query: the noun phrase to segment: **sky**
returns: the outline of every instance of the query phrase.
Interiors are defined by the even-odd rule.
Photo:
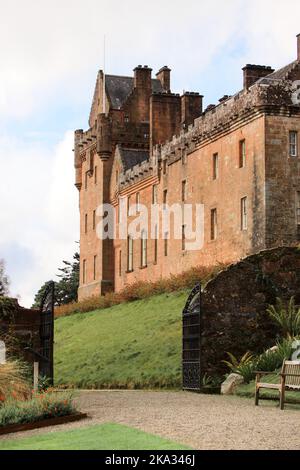
[[[197,91],[204,95],[204,105],[215,103],[225,94],[232,94],[242,88],[242,67],[249,62],[278,68],[296,59],[296,34],[300,33],[300,0],[205,0],[150,0],[51,0],[0,0],[0,230],[0,257],[6,261],[6,269],[11,281],[10,294],[20,299],[21,306],[31,306],[35,294],[44,282],[55,278],[63,259],[71,260],[74,252],[78,249],[79,229],[78,193],[74,185],[73,152],[73,130],[80,128],[87,129],[89,112],[98,69],[103,68],[103,38],[106,37],[106,73],[132,75],[133,68],[139,64],[152,66],[154,72],[166,64],[172,69],[172,92]]]

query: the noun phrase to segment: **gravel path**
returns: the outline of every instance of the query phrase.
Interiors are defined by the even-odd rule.
[[[275,449],[279,450],[290,449],[300,450],[300,410],[288,405],[284,412],[280,411],[274,402],[262,402],[261,407],[254,407],[253,400],[231,397],[200,395],[181,392],[114,391],[92,391],[90,392],[80,392],[78,399],[82,411],[89,413],[90,418],[81,422],[22,433],[0,436],[1,440],[21,437],[26,437],[46,432],[79,428],[99,423],[115,422],[127,425],[171,439],[196,449],[223,449],[227,450],[236,449]]]

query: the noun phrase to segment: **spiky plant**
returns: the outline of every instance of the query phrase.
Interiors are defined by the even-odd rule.
[[[0,403],[8,399],[12,399],[21,400],[28,398],[30,395],[30,386],[27,377],[28,369],[27,371],[27,366],[20,361],[16,360],[7,361],[5,364],[0,364]]]
[[[253,355],[248,351],[239,359],[235,357],[232,353],[228,352],[229,360],[223,360],[222,362],[227,365],[232,372],[241,375],[247,383],[251,381],[254,375],[255,365],[256,367],[256,362]]]
[[[281,328],[283,336],[286,338],[293,338],[300,334],[300,309],[296,308],[295,303],[295,299],[293,296],[286,305],[283,300],[277,297],[276,305],[270,305],[267,310],[267,312],[273,321],[275,323]]]

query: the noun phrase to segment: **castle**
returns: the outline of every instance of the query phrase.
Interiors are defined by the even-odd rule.
[[[243,69],[243,89],[233,96],[225,96],[219,100],[219,104],[202,109],[202,95],[190,92],[180,95],[171,93],[170,70],[166,65],[152,79],[152,70],[147,66],[137,66],[132,77],[98,74],[89,120],[89,130],[75,130],[75,158],[76,186],[79,191],[80,223],[80,276],[79,299],[112,291],[118,291],[132,282],[154,280],[185,271],[194,266],[233,262],[264,249],[297,242],[300,236],[300,157],[299,153],[300,105],[298,90],[300,75],[300,34],[297,38],[297,60],[277,71],[268,66],[246,65]],[[186,250],[184,224],[182,228],[182,239],[158,236],[153,239],[144,232],[139,241],[130,237],[101,239],[97,233],[98,216],[97,209],[101,204],[111,204],[116,210],[116,228],[122,224],[119,213],[120,201],[135,202],[149,207],[153,204],[202,204],[204,208],[204,236],[202,249]],[[129,222],[131,213],[127,212]]]

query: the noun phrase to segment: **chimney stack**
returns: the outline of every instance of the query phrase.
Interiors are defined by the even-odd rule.
[[[300,61],[300,34],[298,34],[297,37],[297,60]]]
[[[161,68],[156,75],[157,79],[161,82],[162,87],[164,91],[169,93],[171,89],[170,84],[170,75],[171,69],[170,69],[166,66],[165,66]]]
[[[198,93],[189,92],[185,92],[181,99],[181,124],[186,127],[194,123],[194,120],[201,116],[203,109],[203,96]]]
[[[146,65],[142,66],[143,65],[138,65],[134,70],[134,88],[141,88],[151,90],[152,86],[151,85],[151,77],[152,69],[150,68]]]
[[[248,89],[250,87],[260,79],[274,72],[274,69],[273,69],[269,66],[247,64],[242,70],[243,70],[244,74],[244,89]]]

